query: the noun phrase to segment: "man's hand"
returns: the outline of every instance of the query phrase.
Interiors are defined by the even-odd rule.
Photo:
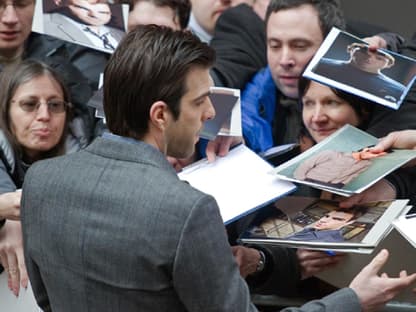
[[[256,273],[257,266],[260,260],[260,254],[258,250],[253,248],[250,248],[242,246],[232,246],[231,249],[237,263],[239,267],[241,276],[245,278],[250,274]]]
[[[406,271],[401,271],[398,278],[390,278],[385,272],[379,276],[378,273],[386,262],[388,258],[388,250],[382,250],[367,266],[363,268],[359,274],[354,278],[350,285],[350,286],[356,293],[361,303],[362,309],[364,312],[377,311],[381,309],[387,302],[391,300],[402,290],[407,287],[415,281],[416,281],[416,274],[407,275]]]
[[[304,279],[308,278],[318,273],[336,265],[338,263],[343,259],[344,255],[340,254],[330,255],[327,253],[320,251],[316,251],[301,249],[297,249],[297,256],[301,270],[301,278]]]
[[[211,141],[209,141],[206,150],[206,154],[209,162],[213,162],[218,154],[219,157],[220,156],[226,156],[228,153],[231,147],[243,142],[243,141],[242,137],[222,136],[217,136],[215,140]]]
[[[16,190],[18,191],[12,192],[4,193],[0,195],[0,219],[20,220],[20,208],[21,194],[21,190]]]
[[[369,202],[396,199],[396,191],[392,185],[385,179],[382,179],[369,188],[362,192],[363,193],[356,194],[348,198],[340,200],[339,205],[340,208],[350,208],[355,205]]]
[[[22,287],[27,288],[28,282],[28,276],[24,260],[23,248],[22,231],[20,221],[15,221],[7,220],[4,226],[0,230],[0,261],[8,275],[8,286],[15,296],[19,295],[20,283]]]

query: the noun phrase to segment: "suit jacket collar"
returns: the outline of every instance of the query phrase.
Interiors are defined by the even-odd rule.
[[[86,148],[86,151],[100,156],[117,160],[141,163],[160,168],[173,175],[177,176],[176,172],[171,164],[167,161],[166,156],[154,147],[142,141],[138,141],[133,144],[128,142],[116,141],[108,138],[98,137]]]

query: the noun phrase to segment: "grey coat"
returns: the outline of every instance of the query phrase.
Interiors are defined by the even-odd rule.
[[[232,256],[216,202],[212,197],[194,189],[186,183],[179,180],[173,169],[160,152],[143,142],[127,143],[99,137],[87,149],[74,154],[35,163],[29,170],[25,179],[22,202],[22,220],[26,263],[36,300],[45,311],[71,312],[76,311],[123,311],[199,311],[257,311],[250,301],[248,289]],[[325,299],[291,311],[359,311],[359,304],[356,296],[352,290],[344,289]]]

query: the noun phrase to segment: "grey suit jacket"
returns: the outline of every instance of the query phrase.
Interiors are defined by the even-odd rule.
[[[113,52],[112,50],[106,49],[101,46],[95,46],[93,42],[89,39],[83,31],[74,26],[67,16],[58,13],[43,14],[44,32],[45,34],[78,44],[86,46],[108,52]],[[123,31],[110,27],[109,27],[111,36],[118,42],[122,39],[125,34]]]
[[[247,287],[232,256],[218,208],[213,198],[194,189],[186,183],[179,180],[173,169],[160,152],[143,142],[133,143],[120,142],[104,138],[98,138],[84,151],[34,164],[27,173],[23,189],[22,208],[22,218],[26,264],[37,302],[46,311],[73,312],[92,311],[170,311],[256,311],[255,307],[251,304]],[[359,311],[356,295],[350,290],[346,289],[325,300],[299,311],[319,311],[345,311]]]

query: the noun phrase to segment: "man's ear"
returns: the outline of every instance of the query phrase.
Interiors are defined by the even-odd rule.
[[[158,101],[153,103],[150,109],[149,117],[151,124],[153,124],[156,128],[160,130],[164,130],[167,124],[171,118],[170,113],[171,115],[168,105],[163,101]]]

